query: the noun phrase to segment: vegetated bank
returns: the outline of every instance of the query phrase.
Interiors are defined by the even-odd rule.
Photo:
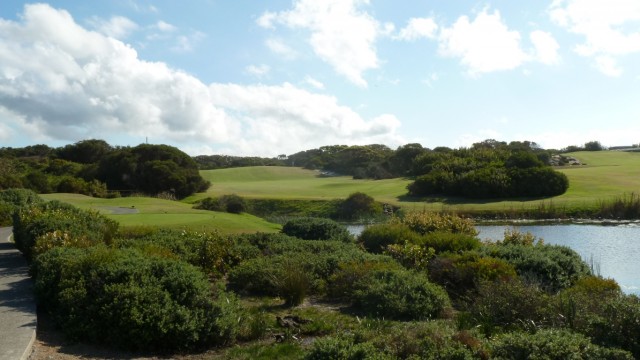
[[[186,198],[189,203],[208,197],[217,198],[235,193],[250,203],[258,203],[256,208],[261,208],[260,203],[279,206],[270,206],[271,215],[286,215],[290,213],[300,215],[329,216],[332,202],[340,201],[355,192],[362,192],[376,199],[379,203],[397,207],[404,211],[421,210],[456,213],[468,217],[485,220],[554,219],[638,219],[640,215],[638,196],[640,192],[640,154],[636,153],[611,151],[569,153],[565,155],[581,160],[582,165],[558,167],[558,171],[566,174],[570,184],[568,190],[562,195],[549,198],[477,199],[443,196],[408,197],[406,188],[412,181],[407,179],[358,180],[348,176],[323,176],[319,171],[282,167],[251,167],[202,171],[203,178],[214,180],[211,188],[205,193]],[[285,209],[282,213],[277,213],[277,208]]]
[[[13,219],[16,244],[31,261],[39,307],[50,312],[68,339],[120,348],[128,351],[169,355],[214,350],[224,358],[339,359],[473,359],[536,358],[632,359],[640,355],[640,299],[623,294],[615,281],[598,277],[576,253],[566,247],[547,245],[529,235],[509,231],[501,242],[490,244],[480,242],[470,220],[425,212],[411,212],[390,222],[371,226],[356,240],[342,226],[329,220],[301,219],[284,224],[282,233],[260,233],[228,236],[213,232],[181,231],[145,228],[120,230],[117,223],[100,215],[54,201],[45,203],[24,190],[12,190],[0,196],[15,207]]]

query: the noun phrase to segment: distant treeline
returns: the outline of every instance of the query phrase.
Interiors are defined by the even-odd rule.
[[[19,188],[31,189],[39,193],[59,192],[84,194],[98,197],[117,196],[124,194],[139,193],[150,195],[163,195],[168,197],[183,198],[196,192],[206,190],[210,184],[201,177],[196,162],[188,155],[172,146],[142,144],[135,147],[114,147],[102,140],[91,139],[57,148],[41,145],[28,146],[23,148],[0,148],[0,189]]]

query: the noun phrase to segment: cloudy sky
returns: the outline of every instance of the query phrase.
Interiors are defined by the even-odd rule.
[[[114,145],[136,145],[143,142],[172,144],[191,154],[226,154],[274,156],[332,144],[385,144],[393,148],[413,141],[432,148],[438,146],[461,147],[486,139],[535,141],[546,148],[560,148],[596,140],[607,146],[638,144],[640,140],[640,0],[492,0],[484,1],[412,0],[174,0],[55,1],[43,3],[3,0],[0,6],[0,147],[19,147],[41,143],[58,146],[90,138],[103,139]]]

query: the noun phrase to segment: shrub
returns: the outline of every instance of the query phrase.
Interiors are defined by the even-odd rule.
[[[498,245],[513,245],[532,246],[536,243],[536,239],[538,245],[543,245],[543,240],[537,238],[529,232],[525,233],[520,232],[515,229],[505,229],[504,234],[503,241],[499,242],[498,241]]]
[[[590,274],[590,269],[575,251],[565,246],[551,245],[530,246],[514,245],[501,245],[499,246],[486,246],[482,248],[482,251],[489,256],[503,259],[515,267],[519,275],[537,283],[550,292],[556,292],[562,289],[572,286],[579,279]]]
[[[403,270],[381,271],[377,272],[366,280],[366,284],[359,284],[363,287],[354,292],[354,306],[371,315],[381,317],[405,320],[422,320],[434,318],[443,315],[445,310],[450,307],[450,301],[445,291],[439,286],[429,282],[425,275]]]
[[[347,220],[351,220],[372,217],[382,214],[383,210],[381,204],[377,203],[373,197],[361,192],[351,193],[344,201],[341,201],[338,212],[338,217]]]
[[[547,318],[548,295],[534,286],[530,286],[516,279],[503,281],[484,282],[479,286],[478,294],[469,308],[469,312],[487,336],[491,336],[497,329],[510,330],[519,329],[532,331],[540,327]]]
[[[467,296],[477,290],[477,286],[483,281],[487,281],[504,280],[516,277],[516,272],[514,267],[503,260],[485,256],[479,253],[473,252],[469,252],[462,254],[457,254],[449,253],[438,256],[428,263],[428,272],[430,280],[446,289],[447,292],[453,300],[466,300]]]
[[[231,239],[216,232],[202,232],[187,230],[163,230],[150,230],[151,234],[133,239],[120,239],[116,241],[116,246],[121,248],[130,247],[157,253],[163,253],[160,249],[164,249],[179,258],[199,268],[206,273],[218,277],[226,274],[231,267],[236,265],[241,260],[239,255],[235,252],[235,248]]]
[[[247,210],[247,204],[245,200],[241,196],[234,194],[229,195],[224,195],[220,198],[220,202],[224,204],[224,208],[228,213],[239,214]]]
[[[433,248],[436,254],[445,252],[460,253],[480,248],[482,243],[476,236],[463,233],[455,233],[439,231],[429,233],[419,239],[417,243],[423,247]]]
[[[282,231],[284,234],[306,240],[336,240],[345,242],[349,242],[353,241],[353,237],[345,227],[332,220],[319,218],[300,218],[291,220],[284,224]]]
[[[12,218],[13,214],[18,208],[35,204],[40,204],[44,202],[36,193],[31,190],[23,189],[8,189],[4,190],[0,190],[0,226],[8,226],[12,224]]]
[[[477,236],[478,232],[476,231],[472,221],[455,215],[447,214],[438,214],[438,213],[422,211],[423,212],[409,212],[404,217],[392,219],[392,223],[399,223],[407,225],[412,230],[422,235],[434,232],[447,232],[464,234],[472,236]]]
[[[59,231],[74,239],[84,239],[81,243],[97,244],[102,243],[110,243],[117,231],[118,223],[95,212],[87,211],[56,201],[39,204],[19,209],[13,216],[14,232],[14,237],[17,248],[30,260],[33,255],[33,248],[40,236]],[[49,248],[57,242],[50,241],[43,249]],[[69,246],[75,242],[68,242]]]
[[[359,242],[362,243],[365,249],[370,252],[377,253],[381,253],[388,248],[386,247],[393,244],[402,244],[406,242],[413,243],[419,242],[420,235],[411,230],[407,225],[399,223],[393,223],[391,224],[378,224],[367,227],[358,237]]]
[[[219,291],[215,300],[211,300],[212,292],[207,280],[196,268],[181,261],[145,256],[138,251],[109,249],[102,245],[86,249],[56,248],[37,257],[34,262],[35,290],[39,304],[51,313],[56,322],[70,339],[101,343],[132,350],[177,350],[188,349],[205,344],[221,344],[233,341],[237,332],[238,303],[234,296]]]
[[[401,269],[401,266],[388,258],[381,257],[377,259],[368,259],[359,261],[351,260],[339,263],[337,270],[331,275],[328,281],[328,287],[327,292],[330,297],[336,299],[351,299],[358,286],[362,286],[367,283],[368,279],[376,273],[380,271],[397,270]]]
[[[492,359],[513,359],[517,360],[538,359],[562,360],[567,359],[589,359],[598,360],[602,359],[621,360],[629,360],[634,358],[630,353],[616,349],[609,349],[594,345],[584,336],[564,330],[540,330],[534,334],[517,332],[503,335],[491,343]]]
[[[628,295],[613,299],[606,303],[601,304],[601,308],[597,313],[587,314],[586,328],[577,328],[578,331],[590,337],[594,343],[604,346],[613,347],[618,347],[632,353],[635,358],[640,358],[640,298],[633,295]]]
[[[599,316],[604,313],[603,308],[604,304],[612,303],[622,296],[621,290],[618,284],[612,279],[605,279],[594,276],[587,276],[578,280],[575,285],[558,293],[554,299],[554,304],[560,325],[568,327],[571,329],[585,329],[594,316]]]
[[[388,246],[385,254],[390,256],[396,260],[406,268],[420,270],[426,270],[429,262],[435,255],[435,251],[434,249],[408,243],[402,244],[396,244]]]
[[[457,332],[452,323],[448,321],[436,320],[425,322],[395,322],[391,323],[379,331],[360,330],[356,333],[359,340],[370,342],[378,349],[398,359],[459,360],[470,360],[474,358],[483,358],[483,352],[480,341],[467,332]]]
[[[230,288],[239,291],[259,295],[280,295],[278,284],[278,279],[285,279],[289,277],[283,269],[293,265],[306,275],[310,285],[309,294],[323,294],[326,290],[327,283],[340,268],[341,264],[348,262],[362,263],[369,261],[381,261],[392,262],[390,258],[382,256],[369,254],[361,250],[356,244],[333,241],[304,241],[281,234],[254,234],[240,236],[235,239],[236,243],[235,248],[246,255],[241,255],[245,260],[231,270],[228,277]]]
[[[394,359],[384,354],[379,352],[371,343],[355,343],[353,339],[345,336],[338,337],[328,337],[323,339],[319,339],[315,341],[309,353],[303,358],[306,360],[323,360],[327,359],[344,360],[375,360]]]

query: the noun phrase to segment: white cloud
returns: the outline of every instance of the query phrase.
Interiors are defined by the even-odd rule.
[[[438,27],[435,21],[431,18],[411,18],[405,28],[401,29],[397,37],[398,39],[403,40],[410,41],[417,40],[421,38],[427,38],[431,39],[435,38]]]
[[[499,12],[495,11],[491,14],[484,10],[471,22],[467,16],[461,16],[452,27],[442,29],[440,35],[439,53],[444,56],[460,58],[461,63],[466,66],[470,75],[475,75],[503,70],[510,70],[518,67],[528,60],[528,56],[522,49],[520,45],[521,35],[516,31],[510,30],[503,22]]]
[[[171,48],[172,51],[177,52],[190,52],[194,50],[195,46],[203,40],[206,36],[203,32],[196,31],[188,35],[182,35],[177,37],[176,42]]]
[[[253,75],[260,78],[265,76],[270,72],[270,68],[269,66],[265,64],[260,64],[262,65],[250,65],[245,68],[245,71],[252,75]]]
[[[379,60],[376,53],[375,44],[376,38],[385,31],[375,19],[365,12],[358,10],[361,6],[368,5],[369,0],[296,0],[293,9],[276,13],[266,12],[257,21],[258,25],[267,28],[272,28],[277,23],[293,29],[305,29],[310,31],[309,42],[317,56],[332,66],[336,72],[342,75],[355,84],[362,87],[366,87],[367,83],[363,76],[364,71],[378,68]]]
[[[603,55],[595,58],[595,66],[604,74],[611,77],[617,77],[621,76],[623,71],[618,65],[616,61],[613,57]]]
[[[310,76],[306,76],[305,79],[305,83],[306,83],[317,89],[322,90],[326,89],[325,88],[325,85],[321,82],[314,78]]]
[[[640,53],[640,2],[636,0],[610,0],[606,1],[592,0],[554,0],[549,9],[550,17],[555,23],[573,33],[583,36],[585,41],[574,48],[577,53],[583,56],[594,57],[597,67],[607,75],[617,74],[623,70],[611,64],[615,57],[636,53]],[[602,61],[608,64],[603,66]]]
[[[155,28],[163,32],[173,32],[177,30],[178,28],[175,26],[169,23],[163,21],[159,21],[155,24]]]
[[[116,39],[122,39],[126,38],[129,34],[138,29],[138,25],[134,22],[126,17],[119,16],[115,16],[110,19],[106,20],[97,17],[93,17],[88,21],[97,31],[107,36],[112,37]]]
[[[190,145],[193,150],[204,144],[236,154],[259,154],[293,152],[333,143],[362,143],[379,142],[388,144],[401,142],[395,132],[400,122],[390,114],[366,120],[350,108],[340,105],[334,97],[310,93],[288,84],[274,86],[206,85],[191,75],[172,69],[163,63],[142,61],[135,50],[119,41],[85,29],[77,25],[68,13],[43,4],[26,5],[19,22],[0,20],[0,114],[10,114],[8,125],[0,130],[4,133],[8,127],[34,138],[45,137],[57,140],[74,141],[98,136],[107,140],[123,136],[140,137],[148,136],[169,143]]]
[[[213,102],[244,121],[246,126],[243,132],[243,139],[237,139],[238,144],[245,153],[265,153],[265,148],[278,149],[277,153],[289,153],[329,144],[349,143],[356,144],[382,143],[399,145],[403,140],[394,133],[400,125],[399,121],[392,115],[385,114],[367,121],[350,108],[338,104],[337,99],[331,96],[315,94],[295,87],[286,83],[280,86],[268,86],[264,85],[246,86],[231,84],[212,84],[210,88]]]
[[[281,39],[274,38],[270,38],[266,40],[265,45],[273,52],[289,60],[295,59],[298,55],[296,51],[283,42]]]
[[[434,72],[434,73],[429,74],[422,82],[430,88],[433,88],[436,82],[439,81],[440,77],[440,75],[439,74]]]
[[[536,30],[538,31],[533,31],[530,35],[531,42],[533,43],[535,50],[535,58],[542,63],[547,65],[551,65],[558,64],[560,60],[560,55],[559,57],[558,51],[560,47],[558,43],[555,39],[550,33],[542,31]]]

